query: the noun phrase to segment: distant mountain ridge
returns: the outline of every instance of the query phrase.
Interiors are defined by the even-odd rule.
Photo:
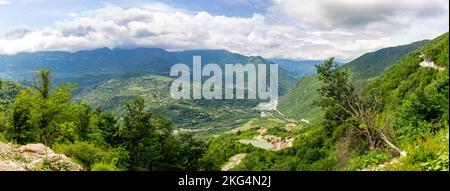
[[[316,73],[315,65],[319,64],[323,62],[323,60],[300,60],[280,59],[269,59],[270,61],[280,65],[282,67],[287,70],[290,76],[297,79],[307,75],[311,75]]]
[[[195,128],[224,126],[228,128],[246,121],[245,118],[259,116],[258,112],[252,109],[262,100],[175,100],[170,98],[169,89],[171,81],[175,79],[169,76],[171,66],[178,63],[182,63],[192,66],[193,56],[201,56],[203,66],[210,63],[218,64],[222,67],[226,64],[271,64],[273,63],[259,56],[246,56],[224,50],[192,50],[176,52],[171,52],[157,48],[117,49],[101,48],[93,50],[85,50],[72,53],[59,51],[52,51],[28,53],[21,53],[14,55],[0,56],[0,78],[26,83],[30,83],[34,75],[33,70],[42,69],[51,69],[55,85],[61,82],[73,82],[78,84],[79,89],[75,96],[75,100],[87,103],[95,108],[99,107],[105,111],[119,113],[123,111],[125,103],[138,96],[144,98],[149,109],[165,116],[171,116],[177,127]],[[296,82],[283,67],[279,67],[279,95],[283,94]]]
[[[411,52],[424,45],[430,41],[428,40],[423,40],[421,41],[414,42],[410,44],[397,46],[393,47],[384,48],[376,51],[367,53],[357,58],[346,64],[354,73],[354,78],[359,79],[369,79],[380,75],[386,71],[397,61]]]
[[[15,55],[0,55],[0,77],[15,81],[23,81],[31,79],[33,71],[39,69],[51,69],[55,75],[55,82],[57,83],[62,81],[75,82],[82,88],[114,78],[127,78],[151,74],[169,76],[171,66],[178,63],[182,63],[192,65],[192,60],[193,56],[202,56],[202,65],[213,63],[221,65],[238,63],[245,64],[249,63],[258,64],[269,64],[273,63],[261,57],[247,56],[223,50],[191,50],[175,52],[170,52],[160,48],[113,49],[105,48],[98,48],[100,49],[78,51],[73,53],[60,51],[43,51],[28,53],[19,53]],[[284,93],[295,81],[283,68],[279,68],[280,94]]]
[[[272,62],[278,64],[288,72],[291,77],[298,79],[305,76],[312,75],[316,73],[316,70],[315,65],[323,63],[325,59],[323,60],[301,60],[283,59],[279,59],[273,58],[268,60]],[[335,61],[336,64],[340,65],[344,65],[346,63],[342,61]]]

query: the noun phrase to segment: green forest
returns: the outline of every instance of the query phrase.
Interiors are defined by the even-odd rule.
[[[32,143],[42,143],[57,153],[62,153],[88,171],[204,171],[232,170],[241,171],[303,171],[378,170],[449,171],[449,34],[446,33],[430,41],[421,41],[405,46],[390,48],[364,55],[347,64],[338,64],[330,58],[315,66],[316,74],[302,77],[295,83],[291,77],[281,79],[283,93],[277,112],[268,113],[263,117],[253,109],[262,100],[245,102],[199,101],[174,102],[167,98],[169,78],[157,73],[106,80],[84,86],[72,81],[58,78],[58,71],[43,69],[34,71],[32,77],[21,83],[0,79],[0,142],[21,145]],[[266,62],[261,58],[251,58],[251,63]],[[232,58],[246,60],[238,56],[233,57],[227,54],[225,62]],[[423,61],[433,62],[433,67],[423,66]],[[45,164],[37,170],[50,170]]]

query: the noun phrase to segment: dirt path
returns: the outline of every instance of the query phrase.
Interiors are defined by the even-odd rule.
[[[246,153],[241,153],[236,155],[235,155],[231,157],[230,158],[228,162],[224,164],[221,170],[223,171],[227,171],[237,166],[246,155]]]

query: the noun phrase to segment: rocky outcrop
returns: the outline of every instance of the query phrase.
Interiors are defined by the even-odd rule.
[[[49,148],[42,144],[29,144],[21,146],[10,144],[0,142],[0,171],[28,171],[32,170],[55,171],[79,171],[83,169],[79,164],[72,162],[70,158],[69,158],[63,154],[57,154]]]
[[[424,53],[422,53],[419,57],[424,60],[419,64],[421,67],[428,68],[433,68],[439,70],[443,70],[446,68],[442,68],[444,67],[438,65],[435,63],[430,59],[426,57]]]

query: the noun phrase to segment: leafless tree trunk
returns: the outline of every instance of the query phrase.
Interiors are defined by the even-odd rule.
[[[406,156],[406,152],[403,151],[393,144],[389,139],[383,132],[383,129],[377,126],[376,122],[376,118],[377,114],[376,112],[379,105],[378,101],[376,98],[370,103],[365,103],[360,93],[353,92],[352,95],[347,95],[342,91],[342,95],[345,101],[342,104],[342,108],[345,110],[363,124],[364,128],[359,131],[367,137],[368,145],[370,150],[374,150],[378,147],[379,137],[386,144],[390,147],[396,151],[402,156]],[[357,129],[361,129],[361,127],[355,127],[353,124],[352,127]]]

